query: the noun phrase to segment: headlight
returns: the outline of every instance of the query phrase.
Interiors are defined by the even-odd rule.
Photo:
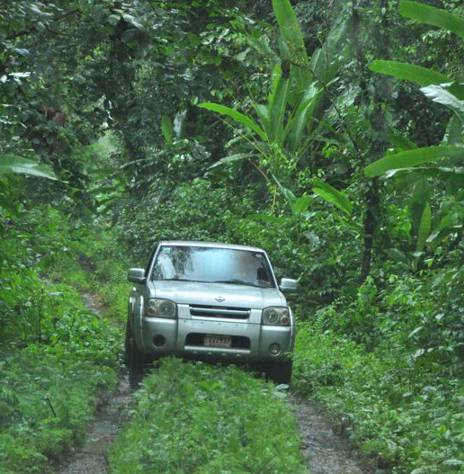
[[[149,317],[172,318],[176,318],[177,314],[177,307],[175,303],[169,300],[155,298],[153,299],[149,299],[145,310],[145,315]]]
[[[288,307],[270,307],[263,310],[262,319],[262,324],[267,325],[290,326],[290,315]]]

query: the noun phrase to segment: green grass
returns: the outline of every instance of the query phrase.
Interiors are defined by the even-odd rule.
[[[172,473],[235,473],[306,473],[299,448],[299,436],[295,420],[284,400],[280,398],[273,385],[265,383],[234,367],[215,367],[201,363],[186,363],[176,359],[162,360],[161,366],[145,379],[143,388],[137,394],[138,403],[132,421],[121,434],[113,447],[110,457],[112,472],[116,474],[157,473],[167,474]]]

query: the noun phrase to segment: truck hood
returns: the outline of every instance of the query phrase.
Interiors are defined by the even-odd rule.
[[[188,304],[246,308],[255,309],[260,309],[271,306],[286,306],[287,304],[284,296],[278,289],[272,288],[261,288],[249,286],[233,284],[172,281],[157,281],[151,282],[150,289],[151,297],[168,299],[180,304]]]

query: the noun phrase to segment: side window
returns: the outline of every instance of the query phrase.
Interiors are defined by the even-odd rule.
[[[150,269],[151,264],[155,254],[158,247],[158,244],[155,244],[151,252],[145,268],[145,278],[148,278],[148,274]]]

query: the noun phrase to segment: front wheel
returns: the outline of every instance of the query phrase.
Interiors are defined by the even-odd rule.
[[[266,370],[266,374],[267,378],[271,380],[277,384],[283,384],[290,385],[292,376],[292,370],[293,362],[290,358],[285,360],[278,360],[271,362],[268,366]]]
[[[144,373],[144,366],[147,361],[146,355],[137,349],[129,319],[127,321],[125,340],[125,361],[128,367],[129,381],[131,388],[137,388],[142,380]]]

